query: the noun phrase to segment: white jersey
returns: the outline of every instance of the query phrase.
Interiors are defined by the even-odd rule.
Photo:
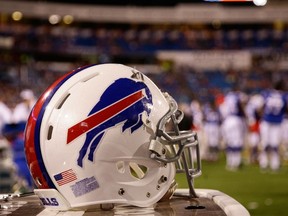
[[[256,112],[262,108],[264,104],[264,99],[260,94],[256,94],[252,96],[251,97],[248,102],[245,109],[246,115],[248,119],[248,122],[251,124],[255,123],[260,117],[258,112]]]
[[[204,109],[204,130],[206,137],[208,146],[213,147],[218,147],[220,140],[220,116],[219,111],[208,108],[209,109]]]
[[[230,92],[225,96],[224,101],[224,102],[221,106],[221,113],[223,116],[225,118],[232,115],[235,116],[244,117],[244,114],[241,105],[243,102],[243,93],[237,92]]]
[[[191,112],[193,119],[193,124],[196,130],[201,130],[203,123],[203,116],[201,104],[197,101],[195,100],[191,102],[190,106]]]
[[[13,112],[12,121],[15,123],[17,123],[25,121],[25,122],[27,121],[31,111],[35,103],[35,101],[32,101],[28,104],[24,102],[17,104]]]
[[[227,145],[228,146],[232,148],[241,149],[244,143],[245,128],[244,119],[244,110],[242,109],[243,97],[243,93],[237,92],[229,92],[225,97],[223,104],[221,106],[221,113],[224,119],[222,126],[222,131],[223,137]]]
[[[11,122],[11,117],[12,113],[8,106],[1,101],[0,102],[0,134],[2,133],[2,129],[4,125]]]

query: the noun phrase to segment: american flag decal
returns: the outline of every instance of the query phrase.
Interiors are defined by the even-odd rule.
[[[61,186],[71,182],[77,180],[77,177],[75,173],[72,169],[71,169],[64,171],[56,175],[54,175],[54,178],[59,186]]]

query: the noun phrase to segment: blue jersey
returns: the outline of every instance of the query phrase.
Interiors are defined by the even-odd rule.
[[[264,103],[263,120],[272,123],[276,123],[280,124],[282,121],[286,112],[287,106],[287,95],[285,94],[281,91],[274,90],[270,90],[263,93],[264,100],[265,102]]]

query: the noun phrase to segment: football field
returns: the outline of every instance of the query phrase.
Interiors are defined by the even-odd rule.
[[[239,202],[250,212],[251,216],[284,216],[288,215],[288,163],[284,164],[279,172],[273,173],[269,171],[265,172],[260,171],[258,165],[243,165],[239,171],[227,171],[225,168],[225,158],[223,154],[218,162],[212,162],[202,161],[202,175],[195,180],[195,188],[215,189],[221,191],[237,200]],[[187,187],[186,180],[183,174],[177,174],[176,179],[180,188]]]

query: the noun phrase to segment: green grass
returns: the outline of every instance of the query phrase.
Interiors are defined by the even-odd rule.
[[[202,161],[202,175],[196,179],[194,184],[195,188],[215,189],[221,191],[237,200],[239,202],[250,212],[251,216],[284,216],[288,215],[288,165],[284,165],[279,172],[275,173],[270,172],[262,173],[257,165],[245,165],[238,171],[227,171],[225,168],[225,158],[222,154],[220,161],[211,163],[213,162]],[[185,182],[185,177],[181,174],[177,174],[176,179],[180,188],[187,188],[187,182]]]

